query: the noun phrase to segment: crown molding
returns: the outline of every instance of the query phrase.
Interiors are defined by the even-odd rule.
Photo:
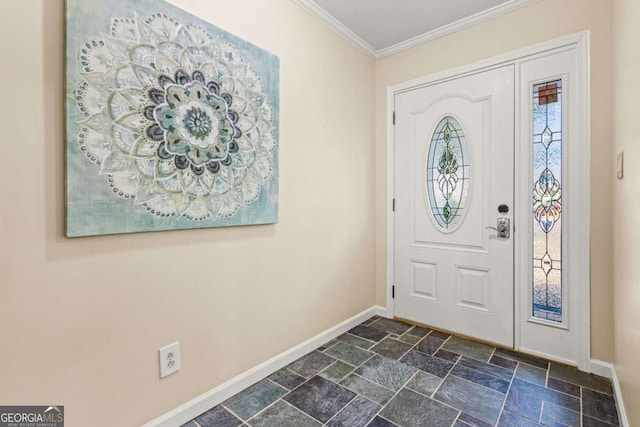
[[[505,3],[475,14],[439,28],[425,33],[383,49],[376,51],[376,59],[379,59],[396,54],[409,49],[456,32],[525,7],[536,3],[541,0],[512,0]]]
[[[475,14],[439,28],[422,34],[402,42],[393,45],[383,49],[377,50],[368,43],[358,36],[312,0],[292,0],[315,17],[335,31],[355,46],[374,59],[379,59],[393,55],[428,42],[500,16],[539,2],[541,0],[511,0],[505,3]]]
[[[372,58],[376,60],[377,53],[376,49],[357,35],[318,5],[312,0],[292,0],[312,15],[328,26],[348,41],[368,55]]]

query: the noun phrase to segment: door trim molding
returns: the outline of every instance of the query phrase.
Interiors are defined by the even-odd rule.
[[[576,137],[585,142],[586,151],[576,166],[576,175],[582,178],[587,190],[576,204],[583,208],[584,215],[571,221],[581,221],[575,228],[581,230],[582,236],[571,241],[571,251],[578,251],[580,259],[588,260],[582,265],[570,266],[572,279],[588,284],[578,289],[577,295],[574,295],[576,305],[581,314],[579,325],[580,354],[576,363],[581,370],[591,372],[591,345],[590,326],[591,322],[590,291],[590,166],[589,162],[590,144],[590,61],[589,53],[590,31],[583,31],[520,49],[491,58],[463,66],[439,72],[387,87],[387,197],[386,201],[387,227],[387,240],[386,311],[390,317],[395,313],[392,292],[395,271],[394,260],[394,247],[395,239],[393,201],[395,197],[395,134],[394,123],[395,97],[400,93],[512,64],[516,65],[516,88],[520,88],[518,72],[520,63],[553,52],[575,49],[578,59],[578,79],[585,83],[581,85],[577,94],[582,111],[580,116],[585,118],[586,123],[580,123],[581,134]],[[516,286],[514,306],[515,346],[519,350],[521,317],[519,293]],[[522,107],[522,102],[516,89],[515,110],[515,136],[521,135],[522,125],[519,120]],[[514,254],[516,278],[521,267],[519,258]]]

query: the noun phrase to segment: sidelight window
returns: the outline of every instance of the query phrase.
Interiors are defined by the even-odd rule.
[[[562,265],[562,155],[563,145],[562,93],[562,79],[533,86],[533,196],[532,201],[533,231],[533,296],[532,314],[535,318],[561,323],[563,318]]]

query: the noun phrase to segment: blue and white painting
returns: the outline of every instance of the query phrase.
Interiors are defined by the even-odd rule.
[[[279,61],[277,57],[163,1],[157,0],[67,0],[66,44],[67,60],[66,79],[67,181],[66,185],[67,233],[68,237],[149,231],[275,223],[278,219],[278,143]]]

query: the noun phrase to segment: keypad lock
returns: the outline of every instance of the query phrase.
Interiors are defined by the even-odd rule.
[[[496,231],[499,238],[510,238],[510,218],[502,218],[497,218],[497,227],[488,226],[484,229],[492,229]]]

